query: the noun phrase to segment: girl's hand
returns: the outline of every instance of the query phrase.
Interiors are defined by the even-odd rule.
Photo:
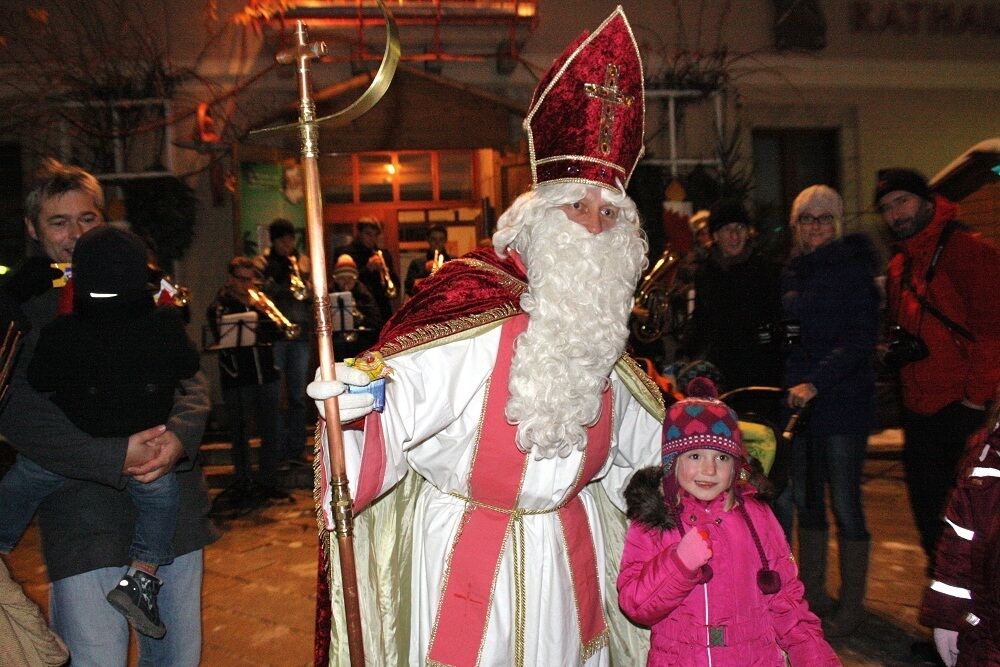
[[[708,530],[700,528],[686,533],[678,544],[676,552],[677,556],[688,570],[694,572],[707,563],[713,555]]]

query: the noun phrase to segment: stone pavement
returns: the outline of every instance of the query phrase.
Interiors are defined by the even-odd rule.
[[[203,666],[294,667],[311,665],[316,557],[316,527],[310,491],[296,489],[288,502],[280,502],[219,524],[224,536],[206,550],[203,621],[204,625]],[[860,632],[849,639],[833,643],[844,664],[851,667],[931,665],[911,655],[910,643],[929,637],[929,631],[917,624],[917,607],[925,584],[925,559],[918,545],[907,503],[898,454],[899,433],[891,432],[873,437],[865,471],[864,498],[874,545],[867,604],[871,614]],[[40,561],[38,530],[33,526],[8,560],[13,576],[24,584],[30,596],[44,606],[47,586],[44,567]],[[836,576],[836,557],[831,557],[831,578]]]

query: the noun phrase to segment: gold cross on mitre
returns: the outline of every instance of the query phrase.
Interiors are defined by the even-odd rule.
[[[628,107],[633,103],[635,97],[622,94],[618,87],[618,67],[610,62],[607,66],[605,79],[603,84],[591,83],[585,83],[584,88],[587,96],[601,100],[601,115],[599,135],[599,150],[606,155],[610,153],[611,147],[611,138],[617,106]]]

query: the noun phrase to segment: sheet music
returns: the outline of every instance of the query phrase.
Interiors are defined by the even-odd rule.
[[[354,301],[352,293],[348,292],[334,292],[330,293],[330,297],[332,312],[332,331],[349,331],[354,330],[355,326],[354,317]]]
[[[219,339],[211,349],[226,349],[241,347],[253,346],[257,344],[257,335],[258,313],[254,311],[226,314],[221,316],[218,324],[219,330]]]

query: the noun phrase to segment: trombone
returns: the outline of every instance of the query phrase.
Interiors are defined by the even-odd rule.
[[[253,288],[248,288],[247,293],[250,301],[254,308],[266,315],[272,322],[280,328],[287,340],[295,339],[301,334],[301,327],[289,321],[266,295],[262,292]]]

